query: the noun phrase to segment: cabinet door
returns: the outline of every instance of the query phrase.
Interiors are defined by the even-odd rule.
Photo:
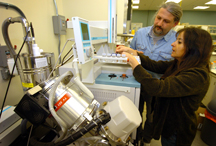
[[[203,100],[202,101],[202,102],[206,107],[208,103],[214,98],[216,98],[216,88],[215,90],[216,84],[216,75],[215,75],[212,73],[210,73],[210,83],[209,88]]]

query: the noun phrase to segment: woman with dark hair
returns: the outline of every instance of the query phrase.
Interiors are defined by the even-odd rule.
[[[171,45],[173,50],[171,56],[175,59],[172,61],[155,61],[151,60],[146,56],[128,47],[120,46],[116,48],[116,52],[126,54],[129,60],[128,62],[131,66],[133,70],[133,74],[136,80],[142,84],[142,90],[153,97],[154,108],[152,112],[154,113],[152,137],[155,139],[159,139],[161,135],[162,146],[190,146],[195,136],[197,127],[197,120],[195,112],[198,108],[208,89],[210,81],[209,74],[209,66],[212,49],[212,38],[208,32],[199,28],[192,27],[188,27],[178,31],[176,41]],[[162,74],[164,75],[159,79],[153,78],[145,69]],[[140,55],[141,64],[140,65],[133,55]]]

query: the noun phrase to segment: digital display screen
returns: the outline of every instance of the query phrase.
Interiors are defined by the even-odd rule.
[[[88,28],[87,24],[83,23],[81,23],[81,27],[83,40],[90,40],[89,37]]]

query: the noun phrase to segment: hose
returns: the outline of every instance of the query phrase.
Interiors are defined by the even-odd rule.
[[[26,17],[22,11],[17,7],[14,5],[8,3],[0,2],[0,6],[3,6],[7,8],[5,9],[11,8],[19,13],[22,17],[26,18]]]
[[[77,132],[73,134],[73,135],[62,141],[55,144],[55,146],[63,146],[68,145],[72,143],[81,137],[89,131],[98,125],[102,124],[103,125],[107,123],[111,120],[110,114],[109,113],[105,113],[95,120],[93,120],[87,125],[81,129]]]
[[[74,81],[84,93],[86,93],[92,100],[94,97],[93,93],[81,82],[81,81],[79,73],[78,64],[77,65],[78,58],[75,58],[72,62],[72,67],[74,70],[74,77],[75,75]]]
[[[16,58],[13,56],[16,56],[16,52],[14,50],[9,38],[8,31],[9,25],[15,23],[20,23],[22,24],[25,35],[27,35],[27,37],[31,37],[31,36],[28,32],[28,36],[27,34],[29,27],[28,21],[25,18],[21,17],[16,17],[14,18],[10,17],[6,19],[5,19],[2,25],[2,31],[3,37],[7,46],[10,51],[13,58]],[[26,44],[28,48],[28,53],[31,54],[32,54],[32,46],[31,42],[27,41],[26,40]]]
[[[52,115],[58,123],[59,124],[61,128],[63,133],[56,141],[57,142],[63,139],[67,132],[67,126],[65,122],[59,117],[55,111],[54,106],[55,93],[57,88],[61,81],[62,82],[64,83],[62,84],[67,84],[73,76],[72,72],[68,71],[65,73],[57,79],[58,80],[54,83],[52,88],[50,92],[49,100],[48,105],[49,103],[49,109]]]
[[[52,142],[47,143],[41,142],[38,141],[36,137],[32,137],[30,142],[32,146],[39,146],[37,145],[44,146],[63,146],[68,145],[72,143],[81,137],[95,127],[102,124],[103,125],[107,123],[111,120],[110,114],[105,112],[105,113],[96,119],[91,121],[90,122],[90,123],[75,133],[73,134],[69,137],[64,140],[61,141],[56,143]]]

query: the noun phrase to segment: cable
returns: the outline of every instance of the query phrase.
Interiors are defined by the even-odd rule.
[[[62,61],[63,64],[64,60],[68,54],[72,51],[73,47],[73,45],[71,48],[66,54],[63,58]]]
[[[58,53],[60,56],[58,59],[60,64],[61,62],[61,60],[60,49],[61,43],[60,34],[58,34],[59,43],[58,46]]]
[[[60,48],[61,44],[60,33],[58,35],[59,42],[58,47],[58,53],[60,56]],[[54,4],[56,9],[56,14],[58,17],[58,10],[56,2],[56,0],[54,0]],[[59,65],[61,62],[61,56],[57,59],[59,60]]]
[[[54,2],[56,10],[56,14],[58,17],[58,10],[56,2],[56,0],[54,0]]]
[[[32,37],[33,43],[36,44],[34,32],[34,28],[33,27],[32,22],[30,22],[30,25]]]
[[[6,91],[2,105],[0,115],[0,120],[1,118],[1,114],[2,116],[4,106],[6,99],[9,89],[10,84],[13,76],[13,74],[17,60],[20,53],[22,49],[27,38],[30,31],[30,26],[29,29],[26,35],[22,45],[15,59],[14,65],[13,66],[12,73],[11,73],[8,85]]]
[[[30,139],[33,127],[33,125],[31,125],[30,133],[28,138],[27,145],[28,146],[29,146]]]
[[[58,63],[59,58],[60,58],[63,51],[64,50],[66,45],[68,41],[71,41],[71,39],[67,39],[67,40],[62,50],[59,55],[57,60],[54,66],[47,79],[48,80],[51,76],[51,75],[56,68]]]
[[[66,60],[67,61],[62,62],[61,66],[65,64],[72,58],[73,58],[74,55],[73,54],[69,56]]]
[[[69,137],[59,142],[55,143],[55,146],[63,146],[68,145],[72,143],[81,137],[92,129],[98,125],[102,124],[103,125],[107,123],[111,120],[110,114],[109,113],[105,113],[96,119],[89,122],[89,124],[84,127]]]
[[[54,69],[55,70],[65,64],[72,58],[73,58],[74,55],[72,53],[66,60],[65,58],[71,51],[72,49],[73,51],[73,46],[75,45],[72,45],[72,47],[69,51],[64,57],[61,64],[57,65],[56,66]],[[64,62],[64,60],[65,60],[65,61]]]
[[[105,113],[101,115],[97,118],[91,121],[86,125],[82,128],[78,130],[78,131],[66,138],[61,141],[56,143],[52,142],[48,142],[48,143],[38,141],[38,138],[34,136],[31,138],[30,143],[33,146],[39,146],[37,145],[44,146],[63,146],[68,145],[74,142],[91,130],[97,126],[102,125],[100,124],[104,125],[110,121],[111,119],[110,114],[105,112]],[[101,139],[103,139],[102,136]]]
[[[58,130],[55,130],[56,125],[57,126],[56,124],[54,128],[48,126],[44,124],[42,124],[40,125],[52,131],[59,137],[60,137],[60,134],[56,131]]]

